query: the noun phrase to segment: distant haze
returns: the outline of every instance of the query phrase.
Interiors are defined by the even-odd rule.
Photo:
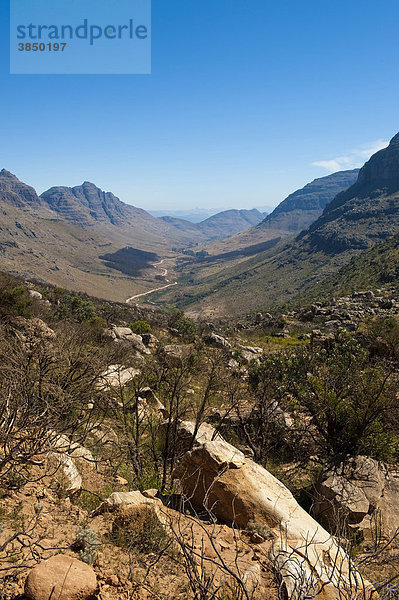
[[[147,210],[150,214],[156,217],[170,216],[175,218],[184,219],[194,223],[198,223],[214,215],[224,211],[229,210],[234,207],[226,206],[225,207],[211,208],[202,208],[198,207],[184,210],[169,209],[159,210]],[[271,207],[252,207],[248,206],[247,209],[255,208],[261,212],[269,214],[274,209]]]

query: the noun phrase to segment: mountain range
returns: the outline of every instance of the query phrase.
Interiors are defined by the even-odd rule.
[[[265,218],[262,225],[266,228],[294,233],[301,231],[307,228],[320,216],[327,205],[334,199],[337,194],[353,185],[357,180],[359,169],[344,171],[338,172],[322,178],[316,179],[301,189],[296,191],[290,195],[274,209],[274,211]]]
[[[89,181],[74,187],[52,187],[40,196],[32,188],[4,169],[0,173],[0,248],[2,269],[64,287],[119,301],[157,290],[151,299],[184,307],[194,314],[213,315],[232,314],[295,301],[335,278],[342,268],[358,254],[383,243],[399,230],[399,133],[387,148],[374,155],[361,170],[345,171],[315,180],[286,198],[271,214],[266,216],[256,209],[223,211],[198,223],[166,216],[157,218],[141,209],[123,202],[110,192],[105,192]]]
[[[399,133],[392,140],[389,146],[372,157],[358,173],[357,181],[346,190],[339,193],[325,208],[322,214],[310,227],[291,239],[275,238],[275,244],[251,253],[231,256],[219,252],[200,261],[181,263],[181,285],[171,292],[166,291],[162,301],[175,302],[193,314],[200,314],[206,317],[241,313],[248,311],[302,302],[312,295],[312,289],[321,286],[323,282],[338,272],[345,274],[345,265],[352,264],[350,260],[399,233]],[[264,227],[264,222],[246,233],[248,243],[252,232]],[[254,237],[254,250],[259,245],[258,238]]]

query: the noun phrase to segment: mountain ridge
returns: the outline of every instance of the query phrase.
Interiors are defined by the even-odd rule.
[[[183,277],[187,270],[191,269],[189,284],[182,282],[182,288],[166,292],[161,301],[173,302],[173,294],[179,304],[193,315],[201,315],[205,318],[227,314],[237,314],[247,311],[291,304],[312,285],[317,285],[350,262],[352,258],[399,232],[399,135],[395,135],[388,147],[372,157],[359,172],[358,181],[347,190],[342,192],[325,208],[323,213],[310,227],[291,239],[287,239],[269,249],[239,263],[224,263],[222,271],[210,266],[208,256],[203,265],[183,267]]]

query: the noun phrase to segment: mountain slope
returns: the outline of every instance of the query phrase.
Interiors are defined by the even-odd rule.
[[[199,224],[199,229],[206,235],[209,240],[216,239],[222,239],[233,235],[249,228],[259,223],[263,220],[264,216],[261,212],[256,209],[248,210],[240,210],[233,209],[224,211],[210,217]]]
[[[209,264],[209,258],[203,264],[183,266],[182,286],[164,294],[169,303],[173,293],[179,303],[193,313],[211,316],[255,310],[296,301],[311,286],[316,285],[348,263],[352,257],[399,232],[399,134],[392,139],[390,146],[373,156],[359,173],[358,181],[352,187],[338,195],[325,209],[322,216],[307,230],[301,233],[294,239],[281,242],[273,248],[259,253],[239,263],[224,263],[222,269],[218,270]],[[190,269],[190,279],[186,274]]]
[[[0,226],[0,264],[4,270],[70,289],[87,292],[100,297],[122,301],[133,294],[143,292],[155,287],[154,282],[164,271],[152,266],[158,261],[158,257],[167,257],[170,251],[169,230],[166,225],[139,209],[125,205],[111,194],[106,194],[91,184],[85,184],[73,193],[67,188],[54,188],[52,192],[39,197],[33,188],[18,180],[16,176],[4,170],[0,172],[0,210],[2,216]],[[131,257],[137,255],[137,266],[132,264],[131,273],[138,272],[135,278],[116,271],[114,257],[126,246],[135,250],[130,252]],[[68,199],[72,193],[73,198],[69,208]],[[143,256],[149,259],[143,262]]]
[[[355,291],[377,289],[387,285],[397,287],[399,283],[399,233],[395,235],[352,258],[349,263],[320,283],[314,285],[310,284],[304,291],[309,298],[315,298],[339,296],[347,295]]]
[[[327,204],[333,200],[337,194],[353,185],[356,181],[358,176],[359,170],[354,170],[338,172],[322,178],[316,179],[301,189],[296,191],[290,195],[277,206],[272,213],[265,218],[261,226],[267,228],[295,233],[303,230],[310,226],[322,213]]]
[[[201,242],[203,243],[214,240],[220,240],[226,238],[250,228],[263,220],[264,216],[258,209],[246,210],[231,209],[215,214],[199,223],[195,223],[186,220],[168,216],[161,217],[162,220],[183,232],[190,233],[193,237],[193,241]]]

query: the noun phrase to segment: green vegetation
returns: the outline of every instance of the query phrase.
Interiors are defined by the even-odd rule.
[[[143,320],[139,320],[132,323],[129,326],[133,333],[138,334],[143,334],[151,332],[151,325],[145,321]]]

